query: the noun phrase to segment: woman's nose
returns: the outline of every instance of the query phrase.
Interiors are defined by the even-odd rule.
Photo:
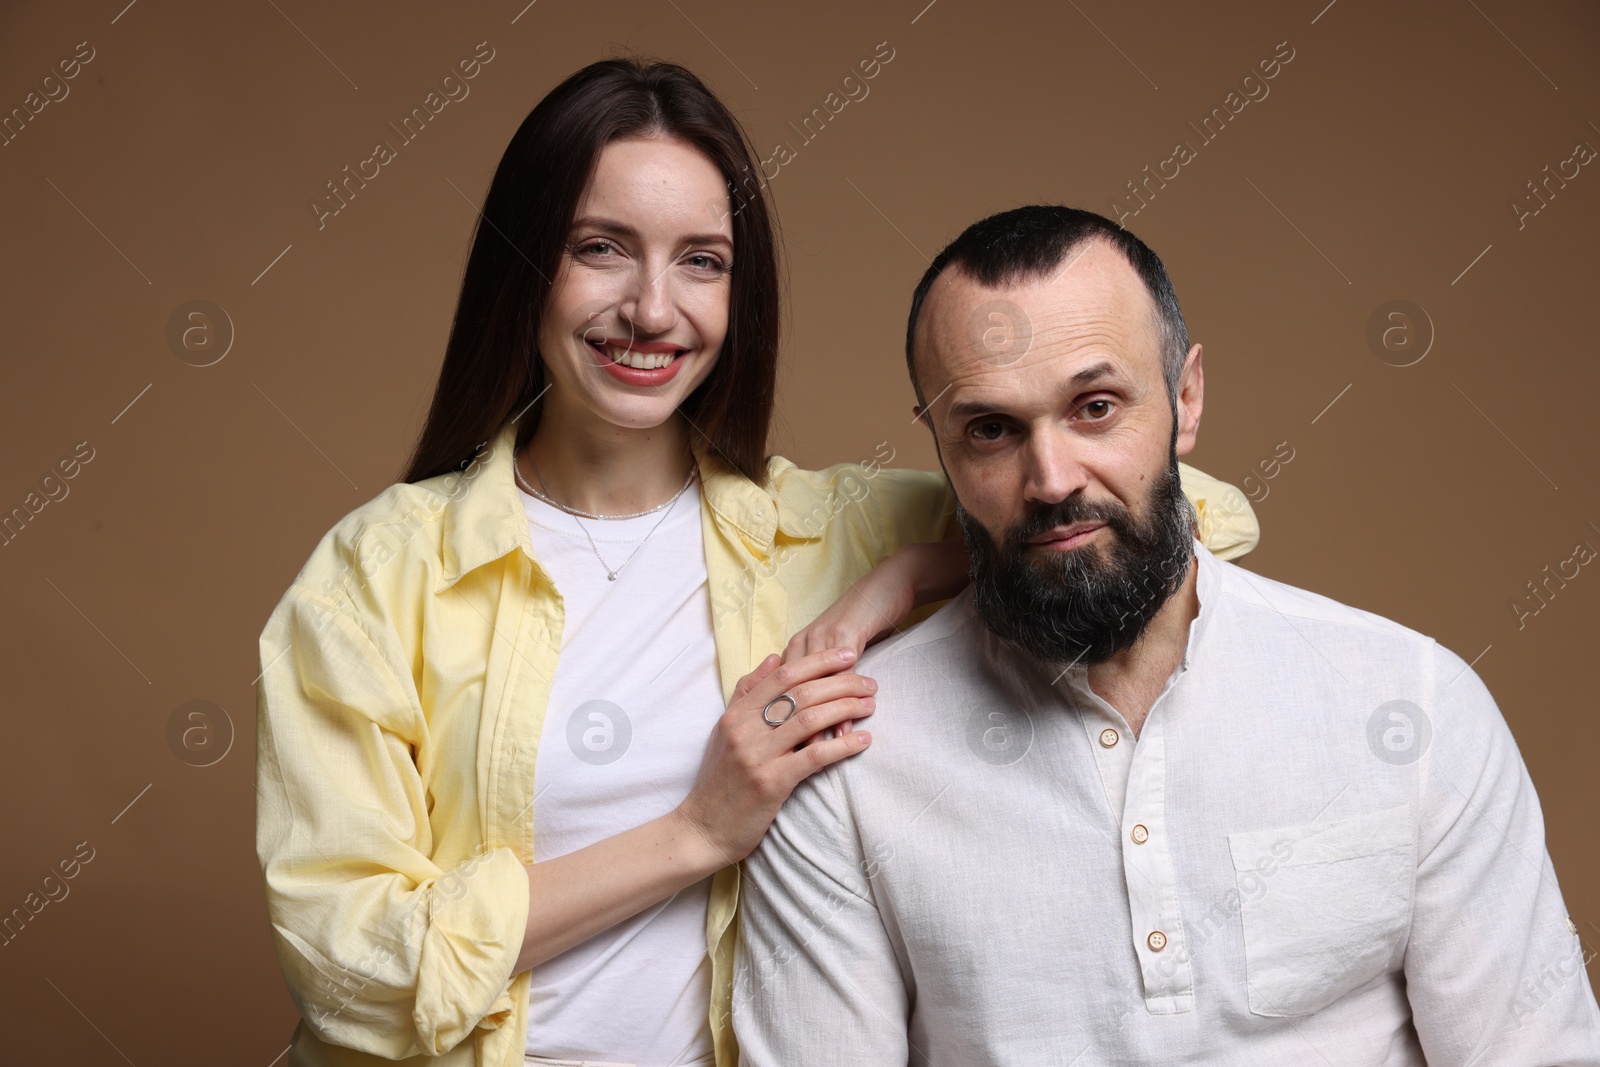
[[[620,306],[621,315],[641,334],[661,334],[675,324],[677,317],[669,276],[670,266],[667,271],[648,273],[654,268],[647,268],[634,278],[631,290]]]

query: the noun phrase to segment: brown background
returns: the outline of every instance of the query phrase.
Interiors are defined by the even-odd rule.
[[[1210,10],[1183,3],[814,2],[783,6],[706,0],[421,4],[110,2],[9,4],[0,16],[0,110],[10,111],[85,39],[96,56],[0,155],[0,203],[5,211],[0,511],[18,505],[83,440],[96,456],[0,555],[7,747],[1,912],[17,906],[83,840],[96,856],[0,955],[7,1062],[261,1065],[283,1051],[295,1017],[271,949],[253,846],[253,684],[259,628],[320,534],[395,478],[424,412],[446,337],[475,210],[509,135],[541,95],[577,66],[624,49],[687,62],[732,103],[764,150],[787,140],[798,155],[772,182],[789,254],[790,310],[776,449],[809,466],[868,458],[886,440],[904,465],[932,466],[931,447],[911,421],[900,350],[907,297],[927,258],[977,216],[1041,199],[1099,209],[1181,138],[1283,40],[1296,57],[1129,225],[1165,257],[1206,360],[1209,401],[1195,465],[1238,484],[1283,441],[1296,457],[1261,488],[1262,545],[1246,566],[1415,626],[1476,664],[1510,722],[1543,799],[1552,856],[1585,943],[1600,946],[1600,861],[1594,848],[1600,733],[1594,690],[1600,573],[1588,566],[1520,631],[1510,601],[1582,541],[1600,550],[1600,477],[1594,463],[1596,230],[1600,167],[1589,165],[1519,231],[1510,201],[1582,140],[1600,148],[1600,14],[1592,4],[1459,0],[1399,5],[1357,0],[1237,3]],[[496,53],[471,86],[320,232],[308,203],[484,40]],[[1425,307],[1437,336],[1421,363],[1395,368],[1368,348],[1367,319],[1384,302],[1402,297]],[[203,369],[180,360],[166,338],[174,309],[195,298],[222,306],[237,333],[225,359]],[[188,766],[167,739],[173,710],[194,699],[219,705],[237,736],[215,765]],[[789,130],[884,40],[895,57],[810,145]]]

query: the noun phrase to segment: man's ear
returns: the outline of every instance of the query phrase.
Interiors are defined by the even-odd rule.
[[[914,422],[921,423],[929,432],[941,470],[945,471],[946,476],[948,480],[948,471],[945,467],[939,437],[933,427],[928,409],[920,404],[913,404],[912,409]]]
[[[1203,346],[1195,342],[1188,352],[1178,386],[1176,400],[1176,411],[1178,422],[1175,449],[1178,455],[1188,454],[1195,447],[1203,406]]]

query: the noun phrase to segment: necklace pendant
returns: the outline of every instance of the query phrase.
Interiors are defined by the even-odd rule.
[[[608,581],[615,581],[618,576],[617,572],[608,571]]]

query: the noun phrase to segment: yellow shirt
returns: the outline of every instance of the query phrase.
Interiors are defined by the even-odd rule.
[[[277,954],[300,1015],[289,1064],[345,1067],[400,1061],[452,1067],[521,1067],[531,972],[512,975],[529,911],[525,865],[533,862],[534,765],[563,627],[563,600],[536,560],[512,471],[515,425],[508,422],[466,470],[391,488],[345,517],[323,538],[270,617],[260,638],[256,840]],[[952,497],[942,473],[847,464],[813,472],[774,457],[766,487],[713,466],[697,451],[702,481],[702,526],[719,669],[726,699],[739,678],[827,607],[857,579],[904,545],[956,536]],[[737,1062],[729,1015],[739,867],[715,875],[706,923],[714,977],[710,1021],[721,1066]],[[1253,549],[1259,530],[1248,504],[1233,488],[1180,464],[1185,491],[1201,517],[1201,541],[1224,559]]]

